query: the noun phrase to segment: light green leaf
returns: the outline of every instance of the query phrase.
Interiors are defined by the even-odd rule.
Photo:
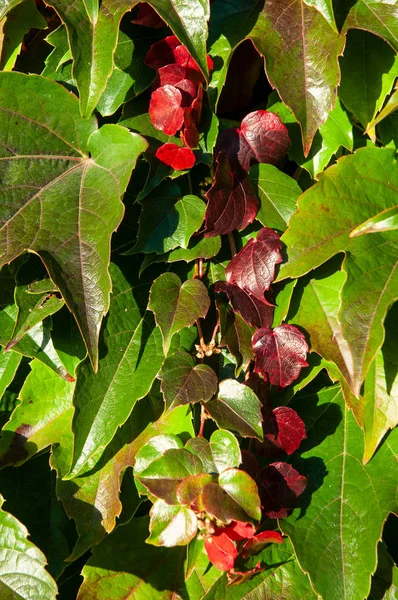
[[[122,219],[123,207],[120,197],[124,191],[137,158],[147,145],[145,140],[116,125],[106,125],[98,130],[94,119],[83,120],[79,115],[77,98],[61,86],[42,77],[13,72],[0,74],[0,108],[3,114],[0,124],[0,138],[2,150],[0,217],[4,222],[0,234],[0,265],[5,264],[29,249],[40,255],[54,282],[59,288],[68,306],[74,314],[84,337],[92,362],[96,369],[98,358],[98,336],[102,318],[109,308],[110,278],[108,272],[111,235]],[[26,170],[31,174],[26,186]]]
[[[19,4],[22,0],[0,0],[0,19],[4,19],[3,18],[7,13],[9,11]]]
[[[273,324],[273,328],[280,325],[284,322],[287,317],[289,310],[292,297],[297,282],[297,278],[292,280],[286,280],[276,284],[273,287],[273,291],[275,295],[275,304]]]
[[[197,533],[198,526],[196,514],[191,509],[180,506],[171,506],[167,504],[162,500],[157,500],[150,510],[150,523],[149,525],[150,535],[146,540],[147,543],[156,546],[161,546],[170,547],[187,545]]]
[[[350,233],[350,238],[369,233],[374,233],[398,229],[398,205],[384,210],[369,219],[357,227]]]
[[[3,348],[0,348],[0,399],[1,399],[6,389],[10,384],[13,380],[17,370],[22,358],[21,354],[14,352],[10,352],[4,353]]]

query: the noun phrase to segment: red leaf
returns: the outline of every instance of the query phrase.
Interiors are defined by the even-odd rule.
[[[237,286],[227,282],[219,281],[214,284],[214,289],[216,293],[223,293],[227,294],[234,311],[239,313],[246,322],[252,326],[262,328],[271,326],[273,320],[274,306],[266,301],[262,302],[251,296]],[[258,330],[263,332],[263,329]]]
[[[247,541],[243,546],[241,554],[243,559],[253,554],[256,554],[262,550],[267,544],[271,543],[275,543],[279,544],[283,543],[283,539],[280,533],[276,531],[264,531],[256,535],[252,538]]]
[[[264,435],[276,446],[280,448],[290,455],[300,446],[302,440],[306,438],[306,432],[304,423],[295,410],[285,406],[280,406],[273,410],[269,418],[265,417],[263,424]]]
[[[224,533],[205,538],[205,549],[211,563],[217,568],[223,571],[230,571],[234,566],[235,559],[238,554],[236,546],[230,538]]]
[[[259,488],[264,513],[271,518],[283,518],[287,516],[288,511],[296,507],[297,497],[301,495],[306,487],[307,481],[306,477],[302,476],[289,464],[282,462],[276,462],[265,467],[261,472],[261,480]]]
[[[307,366],[306,357],[308,350],[308,346],[304,336],[299,329],[291,325],[284,324],[277,327],[273,330],[269,327],[265,327],[255,332],[252,339],[252,345],[255,356],[255,372],[262,374],[264,378],[274,385],[285,387],[293,382],[298,377],[303,366]]]
[[[269,289],[274,279],[276,265],[282,262],[282,258],[280,252],[282,245],[279,235],[269,228],[262,228],[258,234],[256,239],[250,239],[241,251],[233,257],[226,270],[226,280],[230,283],[237,285],[248,293],[251,294],[260,301],[264,302],[264,291]]]
[[[170,166],[176,170],[183,170],[192,168],[195,163],[195,156],[190,148],[180,147],[173,143],[167,143],[159,147],[156,153],[156,157],[162,162]]]
[[[248,171],[253,164],[262,163],[278,164],[285,154],[290,145],[290,141],[287,129],[278,116],[270,112],[263,110],[259,110],[248,114],[243,120],[240,129],[230,128],[223,130],[218,138],[216,150],[221,150],[226,151],[235,170],[241,168]]]
[[[248,522],[236,521],[231,521],[231,523],[222,528],[216,528],[216,535],[223,533],[227,535],[231,540],[236,541],[240,541],[244,539],[252,538],[255,534],[255,529],[254,525]]]
[[[160,28],[165,26],[165,23],[151,6],[145,3],[140,3],[138,6],[138,11],[137,18],[131,22],[134,24],[143,25],[143,26],[155,28]]]
[[[255,456],[252,452],[242,448],[241,452],[242,460],[240,468],[245,471],[257,482],[259,478],[260,474],[260,467],[257,460]]]
[[[149,50],[144,61],[146,65],[156,70],[166,65],[176,62],[175,57],[175,49],[181,45],[180,41],[178,40],[176,36],[169,36],[153,44]]]
[[[207,193],[208,203],[205,215],[205,224],[204,237],[214,237],[218,235],[229,233],[235,229],[241,230],[248,226],[254,219],[259,209],[258,199],[251,186],[249,178],[243,173],[241,177],[236,176],[232,171],[227,155],[223,151],[217,155],[217,165],[214,184]]]
[[[182,100],[182,95],[180,90],[170,85],[166,85],[155,90],[152,94],[149,109],[149,113],[151,121],[155,128],[162,131],[168,135],[174,135],[182,126],[184,118],[184,110],[181,106]]]
[[[185,110],[184,119],[184,127],[182,135],[182,138],[185,144],[192,148],[198,147],[199,139],[199,132],[196,126],[200,121],[202,108],[202,104],[203,90],[202,85],[199,85],[196,98],[193,101],[190,107]]]

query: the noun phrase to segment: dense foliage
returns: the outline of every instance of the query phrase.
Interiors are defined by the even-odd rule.
[[[0,0],[0,459],[0,593],[2,600],[201,600],[317,600],[392,600],[398,592],[397,548],[398,360],[397,321],[398,135],[398,0],[153,0],[143,3],[129,0]]]

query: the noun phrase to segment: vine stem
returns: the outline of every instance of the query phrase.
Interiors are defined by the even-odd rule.
[[[205,343],[202,329],[200,321],[200,319],[199,318],[196,322],[197,330],[198,328],[199,339],[199,343],[201,347],[205,347]]]
[[[228,240],[231,252],[232,257],[234,257],[237,253],[236,245],[235,242],[233,234],[233,232],[230,232],[226,235],[228,235]]]
[[[202,403],[201,408],[200,427],[198,434],[198,437],[203,437],[205,424],[206,418],[206,413],[204,405]]]
[[[209,344],[210,345],[214,345],[216,340],[216,336],[219,328],[220,326],[220,315],[218,315],[218,318],[212,334],[211,340]]]

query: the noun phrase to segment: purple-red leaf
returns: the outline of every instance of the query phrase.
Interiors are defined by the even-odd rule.
[[[149,113],[151,121],[155,128],[162,131],[168,135],[174,135],[182,127],[184,119],[184,110],[182,107],[182,94],[180,90],[175,87],[170,85],[166,85],[157,89],[152,93],[149,108]]]
[[[282,262],[282,257],[279,250],[282,246],[279,235],[271,229],[267,228],[262,228],[258,234],[256,239],[250,239],[241,251],[233,257],[226,270],[226,281],[236,285],[262,302],[266,302],[264,298],[264,291],[269,289],[274,279],[276,265]]]
[[[145,64],[156,70],[168,64],[176,63],[175,56],[175,49],[182,45],[176,36],[169,36],[153,44],[147,54],[145,60]]]
[[[248,226],[254,220],[259,208],[258,199],[252,187],[249,179],[244,172],[238,176],[232,172],[230,163],[228,157],[225,152],[220,152],[217,156],[217,165],[214,184],[206,194],[208,201],[205,217],[205,224],[204,237],[211,237],[228,233],[236,229],[241,230]]]
[[[238,553],[236,546],[230,538],[224,533],[205,538],[205,550],[210,561],[217,569],[224,571],[229,571],[234,567],[234,563]]]
[[[225,293],[229,299],[234,311],[239,313],[242,317],[249,325],[260,328],[271,327],[273,319],[274,306],[265,300],[262,302],[251,296],[237,286],[227,282],[219,281],[214,284],[214,291],[217,293]]]
[[[291,325],[284,324],[279,326],[272,330],[270,327],[265,327],[255,332],[252,339],[252,345],[255,356],[255,371],[263,375],[264,379],[269,381],[271,384],[283,387],[289,385],[298,377],[303,366],[307,366],[306,357],[308,350],[308,346],[304,336],[299,329]]]
[[[165,26],[164,22],[152,7],[148,4],[144,3],[140,3],[138,6],[138,12],[136,20],[132,20],[132,23],[145,26],[155,28],[161,28]]]
[[[264,442],[260,443],[256,443],[256,451],[258,454],[270,457],[278,456],[282,450],[290,456],[300,445],[302,440],[306,438],[306,432],[304,423],[295,410],[285,406],[280,406],[264,416],[263,424]]]
[[[264,513],[270,518],[282,518],[286,517],[289,511],[296,507],[297,497],[301,495],[306,488],[307,480],[305,476],[301,475],[289,464],[282,462],[277,462],[269,465],[262,469],[260,479],[259,489]]]
[[[192,168],[195,163],[195,156],[190,148],[180,147],[173,143],[166,143],[158,148],[156,152],[156,157],[162,162],[170,166],[176,170],[183,170]]]
[[[271,543],[275,543],[279,544],[283,543],[283,539],[280,533],[276,531],[268,530],[270,531],[264,531],[247,540],[247,541],[243,546],[241,554],[242,554],[242,558],[246,558],[252,554],[256,554],[262,550],[267,544]]]
[[[287,129],[278,116],[265,110],[259,110],[248,114],[243,120],[240,129],[230,128],[223,130],[219,136],[216,149],[226,152],[235,171],[242,169],[248,171],[253,164],[260,163],[278,164],[289,148],[290,141]]]

